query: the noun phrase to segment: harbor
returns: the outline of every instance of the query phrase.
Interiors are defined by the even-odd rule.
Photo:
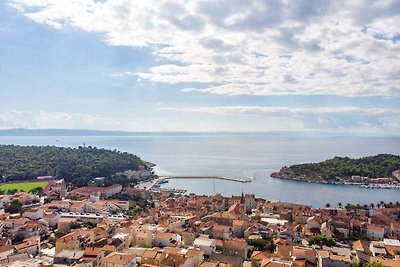
[[[186,190],[182,189],[170,188],[161,188],[160,185],[163,184],[168,183],[170,179],[216,179],[229,181],[243,183],[248,183],[252,182],[252,177],[247,179],[245,178],[238,178],[219,176],[159,176],[157,178],[139,183],[135,187],[139,189],[144,189],[154,191],[167,191],[175,193],[180,194],[186,193]]]
[[[252,182],[252,179],[240,178],[229,177],[221,176],[169,176],[164,178],[169,179],[217,179],[230,181],[243,183],[247,183]]]
[[[400,185],[398,184],[364,184],[359,186],[360,188],[373,189],[400,189]]]

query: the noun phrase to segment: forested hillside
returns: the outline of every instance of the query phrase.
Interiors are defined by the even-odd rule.
[[[38,176],[50,175],[59,177],[64,179],[68,182],[77,179],[84,179],[98,177],[108,177],[120,171],[130,170],[137,170],[142,162],[140,158],[135,155],[115,150],[109,150],[92,147],[86,147],[70,148],[50,146],[27,146],[5,145],[0,145],[0,177],[3,177],[3,181],[24,180],[29,180],[34,179]]]
[[[319,163],[310,163],[298,164],[282,168],[280,172],[273,173],[272,177],[287,178],[300,178],[303,180],[326,181],[341,178],[347,179],[354,175],[366,176],[370,178],[391,177],[393,171],[400,168],[400,156],[388,154],[379,154],[379,155],[364,157],[357,159],[346,157],[335,157]]]

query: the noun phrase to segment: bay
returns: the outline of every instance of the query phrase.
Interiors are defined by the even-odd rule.
[[[160,175],[199,176],[225,176],[241,178],[253,177],[253,183],[242,183],[219,180],[203,179],[199,180],[189,179],[175,179],[164,185],[166,187],[185,189],[189,192],[208,195],[218,193],[228,196],[241,194],[241,192],[256,194],[257,197],[306,204],[315,207],[323,207],[327,203],[336,206],[339,202],[343,204],[352,203],[368,204],[382,201],[389,202],[400,201],[400,190],[392,189],[366,189],[351,185],[334,185],[316,184],[276,179],[269,176],[271,172],[279,170],[282,166],[308,162],[316,162],[337,156],[359,157],[383,153],[400,154],[400,138],[368,137],[345,137],[275,136],[259,134],[237,134],[173,134],[117,136],[0,136],[0,144],[39,145],[51,145],[76,147],[82,145],[100,147],[125,151],[136,154],[143,159],[157,164],[155,171]]]

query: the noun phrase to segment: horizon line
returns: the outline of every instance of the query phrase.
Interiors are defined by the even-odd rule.
[[[389,137],[387,138],[400,137],[400,135],[393,134],[371,133],[349,132],[338,132],[322,131],[302,130],[292,131],[288,130],[264,131],[229,131],[225,130],[217,131],[184,131],[186,130],[178,131],[139,131],[117,130],[109,130],[87,129],[79,129],[57,128],[9,128],[7,129],[0,129],[0,135],[7,136],[3,134],[5,133],[24,134],[28,136],[29,132],[33,133],[35,132],[40,134],[40,132],[63,131],[67,133],[80,132],[85,132],[108,134],[121,134],[125,135],[134,134],[134,135],[141,134],[294,134],[317,135],[323,135],[356,136]]]

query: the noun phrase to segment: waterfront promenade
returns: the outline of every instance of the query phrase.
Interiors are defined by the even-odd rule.
[[[140,189],[145,189],[150,190],[152,188],[162,180],[166,179],[168,177],[158,177],[158,178],[146,181],[141,182],[134,187]]]

